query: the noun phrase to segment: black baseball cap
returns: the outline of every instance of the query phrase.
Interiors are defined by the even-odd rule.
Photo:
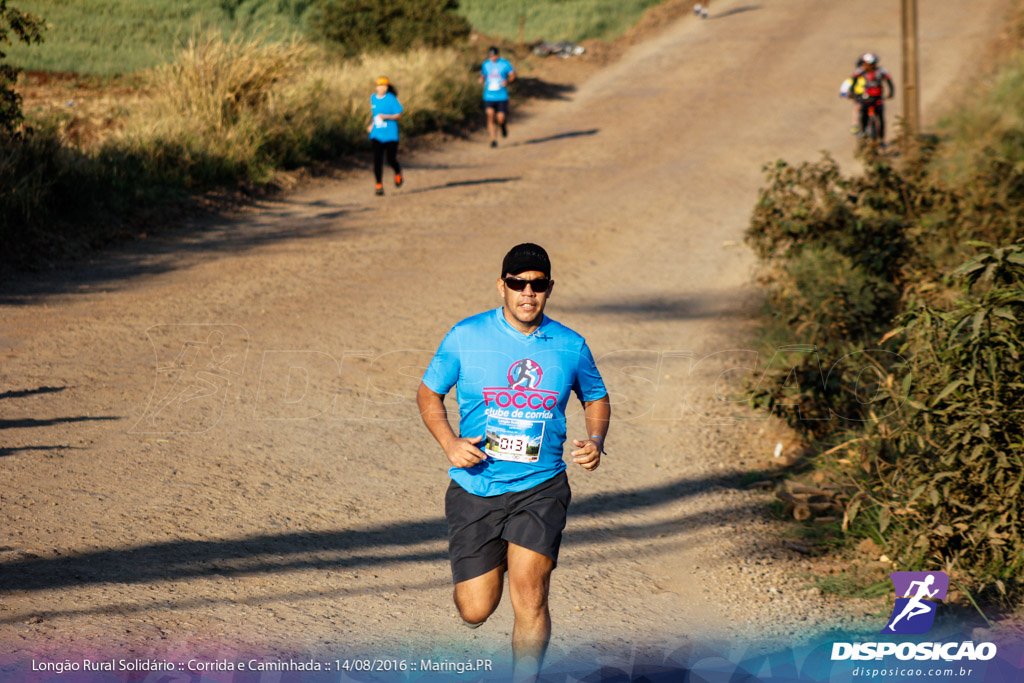
[[[499,53],[499,48],[496,46],[490,46],[488,49],[488,55],[491,56],[497,56]]]
[[[509,274],[513,275],[528,271],[538,271],[544,273],[545,277],[551,277],[551,264],[547,252],[537,244],[529,243],[523,243],[512,248],[506,255],[503,260],[501,277],[503,278]]]

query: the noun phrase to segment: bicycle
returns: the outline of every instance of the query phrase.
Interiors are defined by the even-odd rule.
[[[861,134],[862,140],[884,145],[884,123],[880,109],[880,100],[876,98],[862,100],[861,106],[866,109],[865,123]]]

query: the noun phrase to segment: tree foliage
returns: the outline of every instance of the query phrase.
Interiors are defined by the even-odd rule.
[[[415,45],[438,47],[450,45],[468,36],[471,29],[468,21],[456,12],[458,5],[457,0],[325,0],[310,22],[313,32],[323,38],[340,46],[347,57],[382,49],[403,50]]]
[[[816,461],[846,487],[844,530],[853,536],[868,536],[881,543],[900,568],[946,570],[959,587],[990,602],[1010,602],[1024,596],[1024,508],[1021,503],[1024,480],[1024,273],[1024,165],[1017,162],[1024,138],[1011,130],[980,150],[957,184],[947,184],[929,169],[940,146],[915,146],[899,166],[885,157],[867,155],[862,176],[843,177],[832,159],[793,167],[781,161],[768,169],[768,181],[753,215],[746,239],[763,261],[774,334],[813,343],[816,352],[829,359],[857,356],[878,361],[860,373],[830,372],[824,375],[811,356],[796,354],[750,393],[753,405],[774,411],[790,406],[784,417],[810,440],[823,446],[841,441]]]
[[[44,25],[41,18],[7,5],[7,0],[0,0],[0,132],[9,133],[13,132],[22,120],[20,97],[13,88],[17,76],[18,70],[11,66],[3,63],[7,55],[3,50],[3,45],[10,43],[12,37],[27,44],[41,42]]]
[[[900,350],[914,384],[900,420],[884,431],[884,439],[863,454],[854,478],[859,492],[852,499],[867,511],[889,547],[897,551],[902,564],[942,568],[972,590],[994,600],[1016,599],[1024,588],[1020,579],[1024,566],[1024,425],[1021,408],[1024,394],[1024,240],[1003,247],[973,242],[982,251],[951,274],[950,282],[960,294],[950,308],[937,306],[924,295],[913,293],[893,335],[906,339]],[[855,522],[856,508],[847,514]]]

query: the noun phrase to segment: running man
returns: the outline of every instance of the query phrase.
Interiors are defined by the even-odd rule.
[[[553,288],[549,256],[540,246],[528,243],[516,246],[505,256],[496,288],[503,306],[462,320],[449,331],[425,373],[416,398],[425,425],[446,452],[451,480],[445,500],[455,604],[466,626],[476,629],[494,612],[500,602],[506,571],[514,615],[512,646],[515,679],[532,679],[540,670],[551,632],[548,598],[551,572],[555,568],[571,495],[562,454],[566,433],[565,410],[572,392],[582,401],[588,438],[573,441],[572,460],[589,472],[599,466],[611,411],[606,389],[584,338],[543,314]],[[453,386],[457,387],[461,431],[457,437],[448,420],[443,398]]]
[[[497,127],[500,127],[502,137],[507,137],[508,93],[508,84],[515,81],[516,75],[513,67],[509,61],[499,57],[499,47],[491,46],[488,50],[488,59],[483,62],[480,75],[478,81],[484,85],[483,104],[487,118],[488,131],[491,139],[490,146],[495,149],[498,145],[497,140]]]
[[[930,612],[930,608],[921,602],[926,597],[933,597],[940,591],[937,587],[933,592],[927,589],[934,583],[935,579],[934,574],[930,574],[922,581],[914,581],[909,584],[908,591],[913,592],[916,585],[917,591],[909,600],[902,611],[888,626],[889,631],[895,631],[894,628],[897,622],[906,617],[908,621],[913,617]]]

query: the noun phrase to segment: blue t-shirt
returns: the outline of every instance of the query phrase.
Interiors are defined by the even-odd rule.
[[[505,320],[502,307],[464,319],[448,332],[422,378],[427,388],[442,396],[457,385],[461,437],[485,437],[477,445],[489,457],[471,468],[450,467],[450,478],[471,493],[485,497],[532,488],[567,469],[562,457],[566,434],[565,409],[572,392],[582,401],[594,401],[608,395],[593,357],[583,337],[545,315],[539,328],[528,336],[515,329]]]
[[[484,61],[481,70],[484,80],[483,101],[508,101],[508,91],[507,86],[502,84],[514,70],[510,62],[503,58],[499,58],[495,61],[488,60]]]
[[[397,142],[399,138],[399,131],[398,122],[393,119],[384,120],[377,117],[381,114],[393,115],[403,113],[403,108],[396,96],[389,92],[381,98],[374,93],[370,98],[372,114],[374,118],[373,127],[369,135],[369,139],[384,142]]]

